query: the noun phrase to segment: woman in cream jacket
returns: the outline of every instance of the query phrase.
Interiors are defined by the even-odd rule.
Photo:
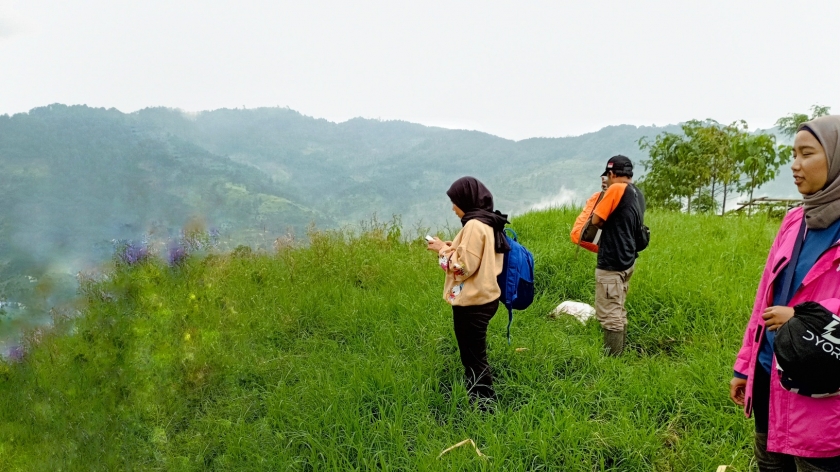
[[[482,406],[495,398],[493,379],[486,352],[486,334],[488,325],[499,306],[500,289],[497,283],[497,277],[502,271],[504,253],[510,250],[503,230],[508,217],[493,209],[493,196],[480,181],[472,177],[464,177],[454,182],[447,193],[453,205],[453,210],[461,220],[463,228],[450,243],[435,238],[428,243],[428,249],[438,253],[440,266],[445,272],[443,299],[452,306],[454,329],[465,374],[468,391],[472,400],[481,400]]]

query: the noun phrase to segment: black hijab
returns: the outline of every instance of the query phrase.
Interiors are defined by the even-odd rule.
[[[461,220],[463,226],[473,218],[493,228],[495,241],[494,248],[496,253],[505,253],[511,250],[504,232],[505,225],[509,223],[506,215],[501,213],[497,210],[493,211],[493,197],[489,190],[478,180],[473,177],[462,177],[454,182],[446,192],[452,202],[465,213]]]

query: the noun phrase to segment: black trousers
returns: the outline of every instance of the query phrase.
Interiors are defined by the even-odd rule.
[[[482,398],[491,399],[495,398],[492,373],[487,359],[486,344],[486,334],[489,323],[498,309],[499,301],[494,301],[486,304],[474,306],[453,306],[453,324],[462,363],[465,369],[466,385],[471,398]]]
[[[756,433],[763,434],[767,434],[769,427],[769,407],[770,385],[770,374],[764,371],[763,365],[756,365],[754,371],[752,402],[752,413],[755,420],[755,427]]]

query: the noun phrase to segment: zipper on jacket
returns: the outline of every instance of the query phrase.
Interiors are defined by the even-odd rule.
[[[772,299],[770,295],[774,289],[776,278],[779,274],[779,269],[781,269],[784,263],[789,261],[789,258],[787,256],[783,256],[776,264],[772,272],[771,271],[772,276],[765,293],[765,301],[768,307],[772,305]],[[756,337],[756,342],[758,340]]]
[[[752,375],[754,379],[756,369],[763,368],[760,363],[758,359],[761,351],[759,346],[756,352],[755,360]],[[745,413],[750,416],[752,412],[752,398],[751,393],[745,405]],[[757,325],[756,333],[754,343],[758,343],[761,337],[764,327],[760,325]]]

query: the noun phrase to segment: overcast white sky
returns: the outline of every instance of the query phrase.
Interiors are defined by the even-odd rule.
[[[576,135],[612,124],[661,125],[696,118],[712,118],[725,122],[746,118],[751,127],[770,127],[778,117],[818,104],[831,106],[840,113],[840,63],[838,59],[840,0],[814,0],[800,6],[781,1],[521,1],[514,2],[480,1],[166,0],[0,0],[0,114],[13,114],[52,103],[84,104],[129,112],[149,106],[166,106],[195,111],[229,107],[287,106],[306,115],[340,121],[355,117],[398,119],[453,128],[475,129],[512,139]]]

